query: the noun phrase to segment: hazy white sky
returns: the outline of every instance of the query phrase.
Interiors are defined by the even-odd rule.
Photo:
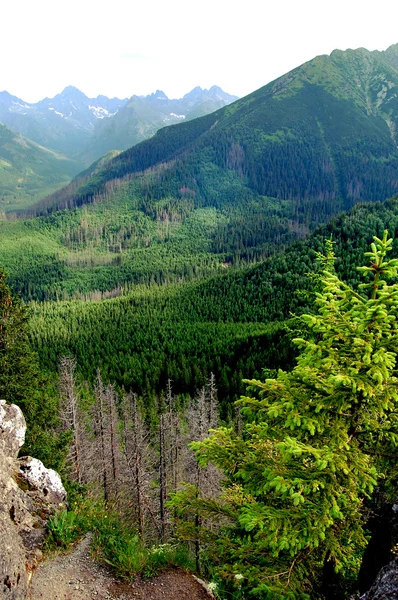
[[[374,2],[363,0],[204,0],[199,2],[186,0],[66,0],[62,2],[51,0],[2,0],[0,50],[1,54],[0,87],[27,101],[34,102],[47,96],[52,97],[68,85],[74,85],[91,97],[101,94],[122,97],[147,94],[161,88],[170,98],[180,97],[197,85],[207,88],[215,84],[232,94],[243,96],[317,55],[340,49],[363,47],[382,50],[398,41],[398,0],[381,0]]]

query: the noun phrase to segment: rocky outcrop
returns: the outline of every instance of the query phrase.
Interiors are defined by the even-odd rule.
[[[0,400],[0,598],[6,600],[21,600],[26,598],[30,576],[41,557],[40,547],[46,535],[46,522],[51,515],[65,506],[66,494],[58,474],[48,469],[38,460],[27,457],[18,460],[17,455],[25,440],[26,424],[22,411],[15,405],[8,405],[4,400]]]
[[[374,583],[369,591],[360,598],[360,600],[398,600],[398,558],[396,558],[381,569]]]

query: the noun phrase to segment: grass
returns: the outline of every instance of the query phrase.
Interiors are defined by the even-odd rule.
[[[87,533],[92,531],[93,537],[91,548],[93,558],[106,563],[111,566],[115,575],[121,579],[130,580],[139,573],[144,577],[152,577],[157,575],[160,570],[178,566],[185,569],[194,570],[194,562],[190,556],[189,551],[182,544],[167,544],[155,545],[148,548],[140,537],[135,528],[125,523],[117,512],[98,500],[87,499],[80,502],[75,502],[72,510],[63,512],[51,518],[48,522],[49,534],[46,543],[45,549],[49,552],[56,550],[67,551]]]

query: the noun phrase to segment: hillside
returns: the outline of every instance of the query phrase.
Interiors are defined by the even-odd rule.
[[[0,123],[0,213],[7,211],[24,209],[33,204],[48,194],[68,183],[79,168],[75,162],[53,151],[47,149],[13,131]]]
[[[184,541],[198,573],[216,575],[217,597],[300,598],[339,600],[368,587],[364,582],[397,548],[391,525],[391,507],[396,499],[396,448],[398,381],[396,377],[398,285],[388,286],[386,278],[398,278],[397,92],[396,46],[383,53],[359,49],[318,57],[243,99],[206,116],[162,129],[158,134],[125,152],[110,151],[29,213],[31,217],[0,220],[0,274],[3,302],[3,366],[0,372],[5,398],[17,390],[33,424],[30,443],[52,462],[59,461],[72,480],[69,512],[53,523],[54,543],[76,539],[76,532],[93,531],[97,541],[93,552],[129,580],[134,573],[153,574],[153,569],[180,563],[164,562]],[[78,581],[70,569],[58,582],[50,578],[50,588],[65,595],[72,582],[79,597],[108,585],[88,585],[79,569],[80,551],[68,561],[76,564]],[[93,492],[84,507],[86,524],[79,515],[78,498],[84,484]],[[319,270],[325,263],[325,247],[336,255],[334,276],[331,259],[321,285]],[[368,255],[367,266],[358,271],[374,235],[379,236]],[[27,308],[9,293],[8,284],[30,304]],[[171,592],[148,584],[144,594]],[[202,440],[189,446],[201,463],[185,450],[189,440]],[[38,578],[37,598],[47,592]],[[95,492],[105,501],[102,511],[95,501]],[[222,471],[205,466],[208,458]],[[11,273],[5,284],[3,266]]]
[[[15,287],[30,299],[51,299],[95,292],[107,293],[137,283],[149,284],[188,280],[263,259],[295,240],[302,238],[319,223],[363,200],[381,200],[397,191],[398,151],[394,139],[398,113],[397,102],[398,72],[392,65],[396,50],[395,46],[383,53],[372,53],[362,49],[318,57],[247,97],[204,117],[162,129],[152,138],[120,154],[109,154],[75,178],[70,185],[38,204],[33,214],[42,214],[42,218],[1,224],[3,247],[0,251],[0,262],[11,271]]]

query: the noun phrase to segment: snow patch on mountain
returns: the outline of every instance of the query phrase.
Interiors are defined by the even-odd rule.
[[[96,118],[101,119],[108,118],[114,116],[118,111],[112,113],[107,110],[106,108],[99,106],[95,106],[89,105],[89,109],[93,114]]]
[[[64,118],[65,118],[65,115],[62,113],[56,110],[52,107],[49,107],[48,110],[53,111],[54,111],[54,113]]]
[[[7,109],[11,112],[16,112],[24,114],[26,114],[26,109],[30,109],[31,107],[30,105],[23,103],[23,104],[17,101],[11,101],[12,105]]]

